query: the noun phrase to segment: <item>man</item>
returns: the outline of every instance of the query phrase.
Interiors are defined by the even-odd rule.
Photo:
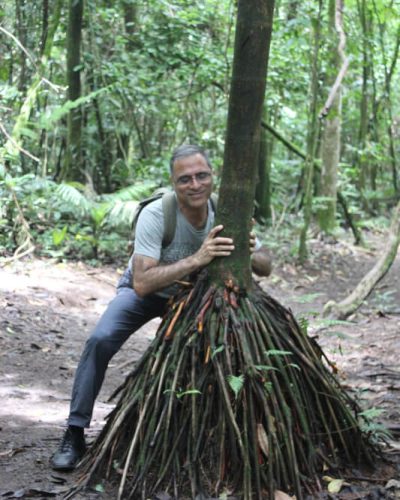
[[[134,253],[128,269],[118,284],[117,293],[102,316],[87,342],[76,372],[72,395],[67,429],[58,450],[52,457],[51,464],[55,470],[73,470],[85,451],[84,428],[89,426],[95,401],[102,384],[109,361],[131,334],[153,318],[161,315],[168,299],[177,289],[176,282],[208,265],[216,257],[229,256],[234,249],[232,238],[218,236],[224,226],[220,225],[214,227],[214,214],[210,197],[213,187],[212,168],[204,150],[194,145],[185,145],[175,149],[170,162],[171,178],[177,201],[177,216],[175,236],[165,249],[162,245],[164,225],[161,200],[153,201],[142,210],[137,223]],[[256,250],[256,239],[252,233],[250,240],[253,267],[258,274],[266,275],[270,273],[270,262],[263,250]]]

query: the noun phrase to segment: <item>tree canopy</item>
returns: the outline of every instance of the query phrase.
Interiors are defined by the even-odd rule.
[[[210,151],[217,173],[222,164],[234,35],[235,3],[230,0],[147,2],[123,0],[114,3],[85,1],[80,25],[71,13],[81,2],[32,2],[6,0],[0,9],[2,57],[0,64],[1,96],[0,202],[0,243],[3,255],[34,248],[41,254],[107,259],[118,247],[122,256],[125,249],[121,236],[126,235],[136,200],[168,180],[168,155],[175,146],[184,142],[199,142]],[[267,205],[258,221],[275,226],[283,221],[298,232],[304,224],[300,211],[313,224],[315,214],[331,207],[335,191],[327,190],[324,168],[324,130],[334,110],[322,113],[341,67],[331,64],[342,34],[346,37],[340,51],[349,63],[341,81],[340,143],[336,143],[338,204],[328,223],[319,217],[320,230],[333,234],[339,225],[363,229],[372,217],[386,216],[398,198],[399,104],[395,97],[399,91],[398,60],[400,40],[398,4],[390,0],[309,2],[282,0],[276,3],[265,110],[267,175],[260,171],[259,179],[270,184],[266,189],[258,189],[258,206]],[[307,197],[307,162],[303,159],[310,156],[310,102],[316,111],[314,157]],[[334,17],[340,9],[342,21],[340,30]],[[78,155],[71,163],[71,150]]]

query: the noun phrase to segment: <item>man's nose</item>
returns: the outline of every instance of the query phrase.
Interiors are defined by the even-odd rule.
[[[192,175],[190,178],[190,184],[192,187],[196,187],[200,185],[201,184],[196,175]]]

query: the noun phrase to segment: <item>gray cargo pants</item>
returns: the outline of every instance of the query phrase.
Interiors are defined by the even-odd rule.
[[[68,424],[81,427],[89,427],[92,416],[95,400],[101,388],[109,361],[118,351],[129,336],[150,320],[163,314],[166,305],[167,299],[154,295],[150,295],[143,298],[138,297],[132,288],[122,287],[117,290],[117,294],[108,306],[87,341],[76,371],[72,394]]]

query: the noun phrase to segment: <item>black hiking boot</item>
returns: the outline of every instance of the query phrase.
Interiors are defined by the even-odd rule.
[[[66,431],[58,449],[51,459],[51,465],[54,470],[65,471],[70,471],[74,469],[86,451],[86,447],[83,428],[73,426],[69,426]]]

